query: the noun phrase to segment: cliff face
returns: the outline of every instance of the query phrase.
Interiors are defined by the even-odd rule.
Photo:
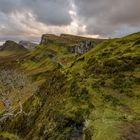
[[[66,48],[68,51],[68,52],[72,53],[83,54],[87,52],[93,48],[98,44],[104,41],[104,39],[99,39],[89,38],[77,36],[71,35],[67,35],[63,34],[59,36],[54,35],[50,34],[46,34],[42,36],[41,43],[39,44],[44,45],[48,45],[49,43],[58,44],[61,46],[66,47]]]
[[[62,34],[59,36],[51,34],[46,34],[42,35],[42,38],[40,44],[44,44],[45,45],[49,43],[53,43],[64,44],[70,44],[68,45],[72,44],[70,45],[74,44],[78,44],[82,42],[89,41],[94,42],[97,44],[101,43],[102,42],[106,40],[104,39],[89,38],[85,37],[77,36],[65,34]],[[89,42],[85,43],[87,44]]]
[[[87,52],[96,46],[95,42],[91,41],[84,41],[80,43],[72,46],[68,48],[68,51],[74,53],[83,54]]]
[[[43,45],[47,45],[49,43],[62,43],[62,41],[59,36],[58,36],[51,34],[46,34],[42,35],[42,36],[40,44]]]

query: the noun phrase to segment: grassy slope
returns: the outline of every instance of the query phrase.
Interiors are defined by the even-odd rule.
[[[124,134],[126,139],[130,138],[135,140],[136,134],[134,137],[131,131],[135,131],[139,125],[140,113],[139,109],[140,105],[140,97],[139,99],[140,91],[139,81],[140,77],[140,45],[139,43],[140,33],[138,33],[121,39],[116,39],[110,40],[100,45],[91,51],[82,56],[71,67],[70,72],[74,75],[78,75],[79,72],[79,77],[84,77],[84,81],[85,80],[91,96],[91,102],[94,104],[95,108],[92,112],[91,110],[89,117],[87,121],[87,129],[93,127],[92,133],[94,140],[109,140],[120,139],[121,135],[123,135],[123,131],[130,131],[131,133]],[[130,125],[133,125],[132,129],[126,128]]]
[[[140,81],[140,40],[139,42],[140,32],[120,39],[112,39],[101,44],[87,53],[81,56],[69,66],[60,68],[61,62],[58,58],[64,55],[68,56],[65,49],[60,50],[58,46],[53,47],[54,50],[52,52],[52,43],[47,49],[45,46],[41,46],[29,54],[27,58],[21,62],[21,67],[31,75],[32,75],[34,80],[40,83],[40,88],[36,96],[29,98],[27,102],[23,105],[26,112],[32,112],[29,116],[21,115],[12,120],[7,120],[7,122],[2,125],[2,131],[8,131],[11,136],[11,133],[16,134],[27,140],[30,139],[36,140],[41,139],[57,140],[76,139],[84,138],[86,140],[121,140],[119,139],[128,140],[126,139],[134,140],[140,137],[139,134],[140,125],[139,120],[140,113],[139,109],[140,105],[140,89],[139,85]],[[55,63],[52,58],[52,54],[55,54]],[[51,50],[51,55],[48,54]]]

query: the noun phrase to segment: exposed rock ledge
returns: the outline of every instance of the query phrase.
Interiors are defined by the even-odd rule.
[[[91,41],[82,41],[81,43],[73,45],[68,48],[68,51],[74,53],[83,54],[87,52],[96,46],[95,42]]]

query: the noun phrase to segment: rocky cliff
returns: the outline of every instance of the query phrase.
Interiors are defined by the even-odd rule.
[[[106,40],[104,39],[102,39],[90,38],[78,36],[66,34],[62,34],[59,36],[52,34],[46,34],[42,35],[42,36],[40,44],[54,43],[63,44],[79,44],[80,42],[87,41],[87,40],[93,42],[93,41],[97,44],[101,43],[102,42]]]
[[[47,45],[51,43],[55,44],[59,44],[60,46],[67,47],[65,48],[69,51],[68,52],[72,53],[83,54],[87,52],[93,48],[98,44],[104,41],[104,39],[102,39],[88,38],[84,37],[71,35],[66,34],[62,34],[59,36],[58,36],[51,34],[45,34],[44,36],[43,34],[40,44],[43,45]]]
[[[96,46],[95,42],[87,40],[88,41],[83,41],[78,44],[73,45],[68,48],[68,51],[74,53],[83,54],[87,52]]]

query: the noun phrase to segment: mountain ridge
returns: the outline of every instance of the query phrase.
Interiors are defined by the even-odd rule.
[[[43,43],[47,42],[47,40],[54,42],[63,43],[61,44],[66,44],[71,43],[69,44],[75,43],[73,44],[78,43],[79,43],[79,42],[88,40],[93,41],[98,44],[99,43],[100,43],[105,40],[107,39],[103,39],[91,38],[79,36],[68,34],[61,34],[58,36],[59,35],[49,34],[45,34],[43,35],[42,36],[41,43],[39,44],[43,44]],[[45,40],[46,38],[46,42]]]

